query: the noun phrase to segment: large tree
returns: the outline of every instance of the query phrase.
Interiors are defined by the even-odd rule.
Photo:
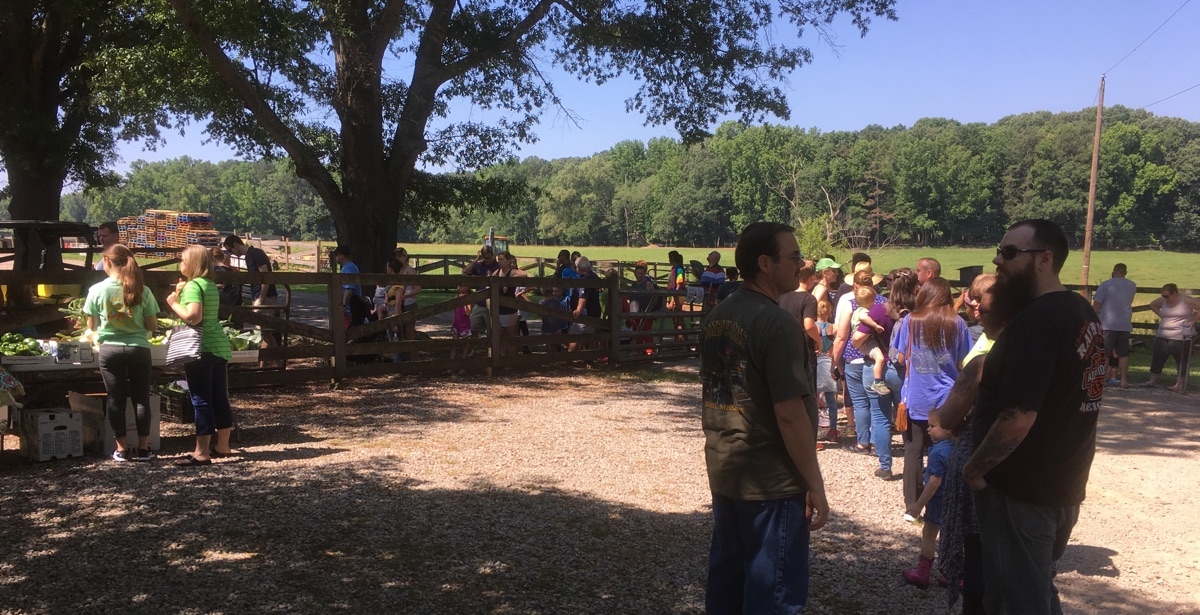
[[[211,104],[208,131],[250,153],[285,153],[330,209],[341,242],[351,245],[363,270],[379,270],[392,248],[398,227],[464,196],[461,189],[445,193],[418,169],[423,162],[468,171],[510,155],[513,145],[534,140],[533,127],[544,108],[560,104],[548,72],[552,66],[599,85],[621,75],[634,77],[639,87],[626,102],[628,111],[642,113],[648,123],[673,125],[687,141],[699,140],[721,114],[734,113],[747,122],[770,114],[787,119],[789,110],[780,83],[789,72],[812,60],[810,50],[796,42],[806,28],[822,33],[835,18],[846,14],[864,35],[873,16],[894,19],[893,0],[428,0],[419,3],[400,0],[169,0],[180,22],[238,104]],[[453,110],[465,101],[492,114],[494,122],[458,118]],[[187,88],[194,88],[195,76],[189,72]]]
[[[113,158],[116,139],[153,135],[165,118],[157,104],[148,104],[133,84],[139,69],[121,61],[123,51],[147,44],[155,34],[128,0],[5,0],[0,5],[0,162],[8,177],[9,212],[12,219],[59,220],[60,195],[66,181],[88,187],[112,183],[116,178],[107,169]]]

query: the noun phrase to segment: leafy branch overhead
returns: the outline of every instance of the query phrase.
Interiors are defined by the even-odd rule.
[[[415,222],[431,212],[460,202],[438,202],[429,194],[413,197],[421,163],[467,171],[504,160],[522,144],[537,140],[533,129],[547,107],[563,107],[550,76],[555,68],[600,85],[625,74],[639,84],[626,103],[649,123],[674,126],[686,141],[700,140],[720,116],[733,113],[747,122],[768,116],[789,117],[782,84],[788,73],[813,59],[810,50],[796,42],[807,27],[823,35],[825,26],[844,13],[863,34],[874,17],[894,19],[893,0],[725,1],[680,0],[652,2],[533,0],[510,2],[435,0],[423,4],[388,0],[329,0],[302,2],[231,0],[167,0],[208,70],[179,73],[218,87],[183,87],[192,97],[175,99],[176,108],[208,121],[208,133],[251,154],[286,154],[331,210],[339,239],[366,253],[360,264],[377,269],[398,224]]]

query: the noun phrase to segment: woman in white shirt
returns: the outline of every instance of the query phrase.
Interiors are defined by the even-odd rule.
[[[1162,287],[1161,296],[1150,303],[1151,309],[1160,319],[1152,354],[1149,380],[1141,386],[1148,387],[1155,386],[1168,357],[1174,358],[1178,373],[1175,385],[1168,387],[1170,391],[1182,393],[1188,373],[1187,361],[1191,345],[1196,332],[1195,325],[1200,307],[1200,300],[1180,293],[1176,284],[1170,283]]]

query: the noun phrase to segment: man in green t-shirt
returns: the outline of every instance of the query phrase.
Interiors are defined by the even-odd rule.
[[[713,499],[714,527],[710,555],[706,603],[708,613],[801,613],[807,600],[809,532],[821,528],[828,518],[828,505],[816,456],[817,405],[811,367],[813,358],[798,322],[776,304],[779,296],[796,290],[803,261],[792,227],[774,223],[753,223],[742,232],[735,253],[736,264],[745,280],[741,288],[715,307],[703,321],[701,336],[702,423],[706,438],[706,462]]]

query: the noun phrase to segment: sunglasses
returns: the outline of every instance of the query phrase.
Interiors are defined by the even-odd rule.
[[[1016,258],[1018,254],[1025,253],[1037,253],[1049,251],[1047,249],[1025,248],[1019,248],[1009,245],[996,248],[996,254],[1006,261]]]
[[[789,255],[783,257],[791,260],[795,263],[799,263],[803,261],[804,257],[802,253],[796,251],[796,253]]]

